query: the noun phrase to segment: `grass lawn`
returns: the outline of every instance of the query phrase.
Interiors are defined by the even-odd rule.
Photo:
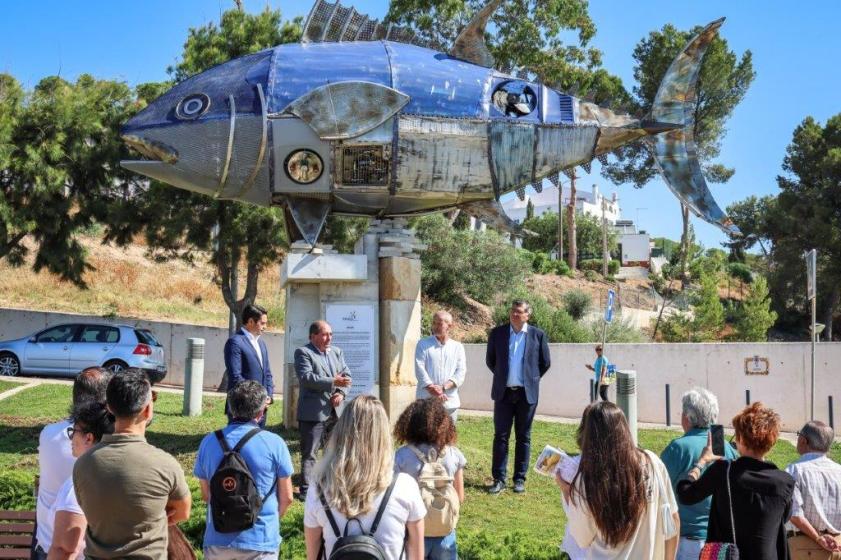
[[[0,379],[0,393],[1,393],[14,388],[18,387],[23,383]]]
[[[560,558],[558,546],[562,538],[565,519],[559,500],[559,491],[552,480],[534,474],[530,475],[525,495],[515,495],[508,490],[499,496],[486,495],[485,486],[490,483],[490,452],[493,430],[491,419],[461,416],[459,420],[459,447],[470,462],[465,474],[466,498],[458,531],[460,556],[464,560],[535,560]],[[38,434],[43,425],[64,417],[70,398],[70,387],[63,385],[39,385],[0,402],[0,509],[35,509],[31,486],[38,469],[37,456]],[[193,418],[181,417],[182,400],[179,394],[161,393],[157,402],[155,419],[148,433],[149,442],[175,455],[184,468],[193,491],[194,507],[190,520],[182,524],[182,529],[198,547],[203,533],[205,508],[200,499],[197,482],[191,473],[198,445],[204,435],[224,425],[223,399],[212,397],[204,398],[204,416]],[[304,558],[302,504],[295,501],[282,522],[283,543],[280,558]],[[575,451],[575,426],[535,421],[532,438],[535,451],[550,443],[569,451]],[[299,466],[298,433],[280,428],[280,406],[270,408],[269,427],[280,433],[288,443],[296,470]],[[645,447],[659,453],[677,433],[661,430],[640,431],[640,442]],[[770,454],[770,459],[782,468],[797,457],[794,446],[781,440]],[[835,460],[841,460],[841,447],[836,443],[831,454]]]

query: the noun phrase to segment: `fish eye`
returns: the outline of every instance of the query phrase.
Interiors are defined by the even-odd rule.
[[[537,96],[533,88],[524,82],[516,81],[508,81],[502,83],[497,87],[492,95],[492,100],[495,107],[501,112],[507,116],[514,117],[519,117],[527,115],[534,111],[537,105]]]
[[[206,94],[200,93],[192,94],[182,99],[176,107],[176,116],[183,120],[192,120],[197,118],[204,114],[210,107],[211,103],[210,99]]]

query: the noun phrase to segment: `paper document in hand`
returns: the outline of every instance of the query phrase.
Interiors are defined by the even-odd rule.
[[[545,476],[554,476],[555,470],[561,462],[563,458],[569,458],[569,456],[564,452],[547,444],[538,457],[534,467],[534,470],[538,473]]]

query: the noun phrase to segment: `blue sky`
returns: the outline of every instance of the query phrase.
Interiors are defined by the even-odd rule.
[[[718,0],[676,2],[664,0],[643,0],[633,3],[608,0],[591,2],[590,13],[599,31],[591,43],[603,51],[605,68],[621,77],[628,90],[634,85],[631,53],[636,43],[649,32],[671,22],[683,30],[724,16],[728,19],[720,31],[737,53],[751,49],[757,76],[747,96],[730,119],[720,161],[738,170],[729,183],[710,187],[722,207],[748,196],[776,193],[776,178],[794,129],[808,114],[822,122],[841,111],[841,40],[837,23],[841,20],[841,3],[837,0],[814,0],[806,3]],[[29,87],[45,76],[58,74],[71,80],[85,71],[101,78],[120,79],[132,84],[167,79],[166,67],[177,62],[188,28],[219,20],[220,13],[234,5],[231,0],[195,0],[91,1],[43,0],[36,2],[4,2],[0,31],[0,72],[9,72]],[[625,218],[638,219],[641,227],[656,236],[680,237],[679,203],[659,180],[639,190],[627,185],[615,187],[600,177],[597,164],[590,176],[585,175],[579,185],[599,184],[604,193],[617,189]],[[246,9],[256,11],[267,5],[281,9],[284,17],[305,16],[312,4],[307,0],[245,0]],[[698,239],[708,247],[716,247],[726,238],[717,228],[693,218]],[[387,10],[387,0],[343,0],[347,4],[380,19]]]

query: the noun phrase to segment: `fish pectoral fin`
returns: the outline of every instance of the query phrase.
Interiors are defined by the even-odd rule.
[[[484,222],[489,226],[493,228],[519,237],[530,236],[537,236],[536,233],[526,229],[512,219],[508,217],[498,200],[478,200],[459,205],[459,209],[472,216]]]
[[[392,88],[376,83],[360,81],[346,81],[331,83],[314,89],[294,100],[278,114],[269,115],[275,118],[283,114],[292,114],[307,123],[322,140],[342,140],[356,137],[372,130],[392,117],[409,102],[410,97]]]
[[[311,247],[315,247],[316,243],[332,207],[329,201],[310,199],[305,199],[288,197],[285,201],[289,212],[300,236],[300,238],[307,242]],[[290,242],[299,238],[294,232],[290,232]]]
[[[489,18],[501,4],[501,0],[490,0],[483,8],[476,13],[472,19],[459,34],[448,54],[453,57],[464,60],[483,67],[493,67],[494,61],[485,41],[485,31]]]

